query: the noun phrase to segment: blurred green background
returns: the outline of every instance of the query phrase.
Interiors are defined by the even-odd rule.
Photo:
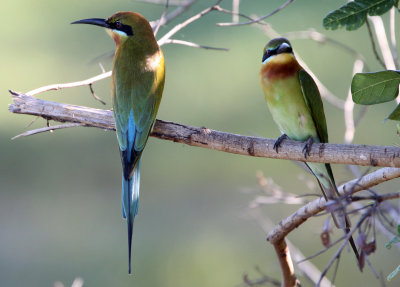
[[[89,64],[94,58],[115,48],[113,41],[98,27],[69,25],[71,21],[93,17],[106,17],[120,10],[138,11],[150,20],[157,19],[163,10],[162,6],[125,0],[106,1],[48,0],[15,0],[2,3],[1,47],[2,63],[0,70],[2,89],[0,123],[0,286],[53,286],[55,281],[62,281],[68,287],[77,275],[83,278],[86,286],[235,286],[241,284],[243,275],[259,276],[253,266],[258,266],[271,277],[280,278],[280,272],[272,246],[265,241],[266,233],[249,212],[248,203],[260,193],[256,176],[257,171],[261,171],[285,189],[299,194],[311,192],[298,178],[304,172],[289,161],[252,158],[191,147],[151,138],[148,143],[142,165],[141,205],[134,232],[133,276],[127,274],[127,239],[125,222],[121,219],[120,190],[121,167],[114,133],[92,128],[75,128],[11,140],[13,136],[26,130],[45,126],[45,121],[40,119],[27,128],[33,117],[10,114],[6,107],[12,102],[7,89],[25,92],[44,85],[85,79],[100,73],[99,64]],[[263,48],[268,39],[256,26],[229,28],[216,27],[214,23],[230,21],[231,16],[212,13],[179,32],[175,38],[207,45],[231,48],[229,52],[209,51],[174,45],[164,45],[167,74],[165,89],[158,119],[247,135],[276,138],[279,133],[268,112],[259,84],[258,76]],[[322,30],[322,17],[345,2],[328,0],[318,1],[298,1],[267,20],[275,29],[282,33],[313,28],[356,49],[365,56],[372,71],[380,69],[373,55],[365,27],[355,32]],[[346,97],[351,79],[353,58],[338,48],[305,40],[292,40],[293,46],[323,83],[342,99]],[[385,145],[399,144],[394,121],[382,122],[394,107],[393,102],[371,108],[357,130],[354,143]],[[358,272],[352,255],[344,254],[340,265],[337,286],[380,286],[367,266],[363,274]],[[321,248],[319,237],[323,218],[316,218],[291,234],[290,239],[309,256]],[[87,87],[44,93],[39,98],[100,108],[105,108],[93,99]],[[377,271],[386,276],[400,263],[397,249],[387,250],[383,247],[387,239],[378,236],[378,252],[370,257]],[[343,142],[344,123],[342,112],[329,105],[325,105],[331,142]],[[281,5],[284,1],[241,1],[241,12],[248,14],[266,14]],[[293,206],[274,205],[262,207],[261,213],[276,222],[297,208]],[[201,0],[180,17],[161,29],[159,36],[175,25],[215,2]],[[96,92],[110,106],[109,93],[110,88],[108,79],[93,85]],[[342,166],[334,166],[338,183],[352,178],[351,174]],[[398,192],[398,181],[393,181],[378,188],[382,192]],[[332,252],[312,260],[321,268],[326,265]],[[230,9],[232,1],[226,0],[221,5]],[[107,59],[102,62],[108,70],[112,61]],[[396,277],[389,285],[398,286],[400,280]]]

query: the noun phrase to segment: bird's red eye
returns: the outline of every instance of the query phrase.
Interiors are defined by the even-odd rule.
[[[122,28],[122,23],[119,21],[117,21],[116,24],[116,28],[118,29]]]

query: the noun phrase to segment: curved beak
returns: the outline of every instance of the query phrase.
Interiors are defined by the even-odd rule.
[[[107,23],[105,19],[97,18],[92,18],[88,19],[85,19],[72,22],[71,24],[89,24],[98,26],[106,28],[110,28],[109,24]]]

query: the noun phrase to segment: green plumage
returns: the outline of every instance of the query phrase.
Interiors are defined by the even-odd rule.
[[[290,44],[288,40],[283,38],[275,38],[269,43],[264,50],[263,64],[260,73],[261,79],[261,83],[268,106],[274,120],[280,128],[281,132],[294,140],[305,141],[311,138],[315,142],[328,142],[328,135],[326,121],[321,97],[317,86],[311,76],[300,66],[295,58]],[[334,200],[339,196],[330,165],[321,163],[306,163],[310,170],[317,178],[324,196],[328,200]],[[348,228],[347,221],[342,211],[338,210],[332,214],[335,222],[338,227],[344,229]]]
[[[112,77],[112,87],[111,92],[116,129],[123,170],[122,179],[122,212],[127,221],[129,257],[129,274],[131,270],[131,252],[133,225],[135,217],[138,213],[140,181],[140,165],[142,153],[156,118],[161,99],[164,86],[165,73],[163,53],[158,45],[149,22],[140,14],[132,12],[118,12],[107,19],[93,18],[72,22],[76,24],[89,24],[104,27],[116,43],[116,50],[113,62]]]

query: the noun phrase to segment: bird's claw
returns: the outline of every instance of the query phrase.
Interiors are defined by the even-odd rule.
[[[305,145],[303,149],[304,156],[307,160],[307,158],[310,154],[311,149],[312,145],[314,142],[313,138],[310,136],[305,143]]]
[[[278,152],[278,150],[281,145],[281,144],[284,140],[288,138],[289,137],[285,134],[282,134],[275,142],[273,148],[276,152],[277,154]]]

